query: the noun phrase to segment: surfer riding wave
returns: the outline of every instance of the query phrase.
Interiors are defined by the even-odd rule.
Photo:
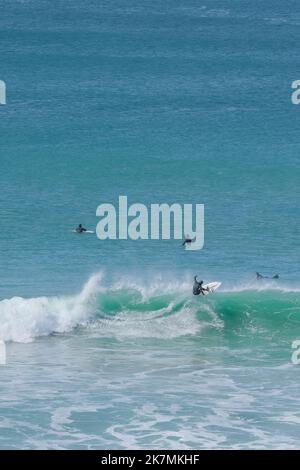
[[[194,276],[193,294],[196,295],[200,295],[200,294],[204,295],[206,294],[204,293],[209,291],[209,289],[203,287],[203,280],[199,281],[197,280],[197,276]]]

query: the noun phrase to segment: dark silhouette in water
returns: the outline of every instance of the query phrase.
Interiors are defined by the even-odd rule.
[[[88,230],[81,225],[83,224],[79,224],[77,228],[75,229],[77,233],[82,233],[87,231]]]
[[[195,295],[201,295],[199,294],[205,295],[205,293],[203,292],[210,290],[203,287],[203,280],[199,281],[197,281],[197,276],[194,276],[193,293]]]
[[[274,274],[276,275],[269,277],[271,276],[265,276],[261,274],[258,272],[256,272],[256,278],[257,280],[266,279],[279,279],[279,275],[278,274]]]
[[[182,246],[189,245],[194,241],[189,235],[185,235],[185,238],[182,244]]]

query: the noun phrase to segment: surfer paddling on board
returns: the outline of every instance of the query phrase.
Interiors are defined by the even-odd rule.
[[[265,276],[257,272],[256,273],[256,278],[257,280],[266,279],[279,279],[279,275],[277,274],[271,277],[267,276]]]
[[[204,291],[208,292],[210,290],[208,289],[203,287],[203,280],[199,281],[197,280],[197,276],[194,276],[193,293],[195,295],[201,295],[199,294],[205,295]]]
[[[185,238],[182,244],[182,246],[189,245],[194,241],[189,235],[185,235]]]
[[[76,233],[82,233],[87,231],[88,230],[81,225],[83,224],[79,224],[77,228],[75,229]]]

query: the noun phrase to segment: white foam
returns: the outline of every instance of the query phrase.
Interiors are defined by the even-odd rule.
[[[93,328],[96,328],[95,336],[100,337],[114,337],[120,340],[131,337],[138,338],[153,338],[170,339],[182,336],[192,336],[198,334],[203,325],[197,320],[195,310],[190,307],[184,307],[178,312],[174,313],[170,316],[164,316],[163,314],[168,308],[153,312],[143,312],[123,311],[111,318],[102,319],[93,325]]]
[[[84,324],[90,317],[94,311],[93,306],[93,295],[97,293],[100,289],[101,273],[91,277],[78,295],[66,297],[42,297],[29,299],[17,297],[0,301],[0,339],[4,341],[27,342],[32,341],[35,337],[48,335],[54,332],[62,333],[70,331],[79,324]]]

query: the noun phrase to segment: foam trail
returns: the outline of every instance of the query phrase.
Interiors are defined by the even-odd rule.
[[[114,337],[120,340],[128,338],[146,338],[169,339],[177,338],[183,336],[193,336],[199,333],[205,325],[200,323],[197,319],[195,309],[186,305],[178,312],[172,314],[172,316],[165,316],[164,313],[169,313],[172,309],[172,305],[167,307],[156,312],[134,312],[124,311],[109,319],[102,319],[90,326],[96,329],[94,336],[99,337]]]

